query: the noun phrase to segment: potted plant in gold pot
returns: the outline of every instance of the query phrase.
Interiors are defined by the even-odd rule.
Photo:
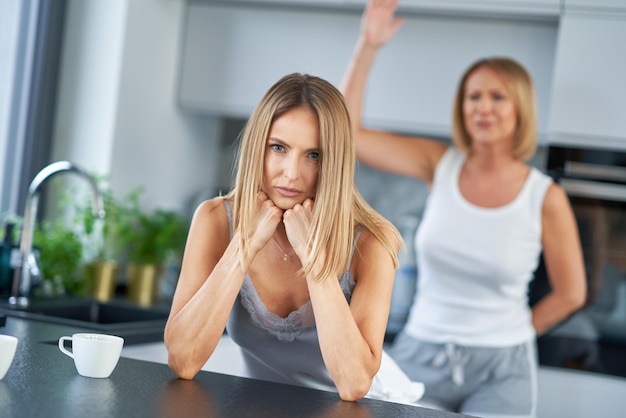
[[[86,200],[85,204],[76,206],[76,215],[82,228],[85,244],[90,255],[84,266],[84,272],[91,285],[88,291],[91,296],[101,301],[108,301],[114,296],[117,280],[118,266],[124,250],[124,230],[128,222],[127,218],[133,218],[135,211],[135,207],[138,197],[143,191],[139,188],[135,189],[122,199],[117,198],[109,188],[103,187],[104,183],[103,178],[98,178],[100,184],[105,210],[105,218],[99,218],[94,216],[91,209],[91,200]]]
[[[134,302],[146,307],[152,304],[167,260],[171,258],[180,258],[184,247],[187,233],[188,223],[184,217],[174,211],[162,209],[156,209],[150,212],[141,211],[136,199],[130,210],[125,214],[126,218],[120,230],[120,235],[125,245],[127,258],[128,297]]]

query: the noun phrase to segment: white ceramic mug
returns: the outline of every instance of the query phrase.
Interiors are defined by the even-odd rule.
[[[2,380],[10,367],[12,363],[16,350],[18,342],[18,338],[13,336],[5,335],[0,335],[0,380]]]
[[[70,336],[64,336],[59,339],[58,345],[61,352],[74,359],[75,366],[79,374],[86,377],[101,378],[105,378],[109,377],[115,368],[119,360],[124,342],[123,338],[116,336],[103,334],[85,333],[77,333]],[[72,341],[72,350],[65,349],[65,341]]]

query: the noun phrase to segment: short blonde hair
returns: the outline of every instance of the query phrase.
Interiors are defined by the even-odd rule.
[[[305,274],[311,271],[314,260],[327,248],[327,258],[324,268],[319,277],[334,275],[338,277],[347,267],[354,241],[355,227],[362,224],[382,243],[397,266],[397,251],[403,245],[401,237],[396,228],[367,204],[358,191],[354,182],[356,159],[352,125],[348,109],[343,96],[332,84],[318,77],[295,73],[283,77],[269,89],[252,113],[241,136],[235,185],[228,197],[233,199],[233,227],[240,230],[240,245],[244,254],[248,247],[247,238],[252,227],[256,209],[256,197],[263,180],[263,165],[266,148],[265,144],[272,124],[279,117],[296,108],[307,107],[316,114],[319,126],[320,159],[311,233],[309,240],[312,256],[302,269]]]
[[[537,124],[535,92],[532,80],[529,74],[522,65],[512,59],[504,57],[494,57],[479,60],[471,65],[465,72],[458,86],[453,107],[453,143],[463,152],[468,153],[471,147],[471,139],[464,122],[463,109],[467,80],[478,68],[489,68],[504,79],[511,94],[517,111],[518,124],[512,151],[514,158],[525,161],[533,156],[537,147]]]

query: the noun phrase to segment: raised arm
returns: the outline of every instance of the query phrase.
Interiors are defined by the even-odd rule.
[[[168,365],[179,378],[192,379],[206,362],[213,352],[223,334],[228,318],[244,279],[246,271],[257,253],[271,237],[282,216],[282,211],[274,206],[264,193],[260,193],[259,208],[254,236],[250,241],[250,250],[247,256],[243,257],[243,267],[239,246],[238,231],[229,241],[229,227],[225,206],[222,198],[218,198],[202,203],[195,212],[188,237],[180,275],[170,314],[165,329],[164,339],[168,352]]]
[[[357,156],[359,160],[375,168],[399,174],[420,178],[430,183],[437,163],[446,148],[442,143],[421,137],[409,137],[378,130],[366,129],[362,123],[362,109],[367,81],[378,50],[392,38],[402,25],[403,19],[394,16],[399,0],[370,0],[366,6],[361,23],[361,32],[341,85],[341,90],[349,106],[355,130]]]

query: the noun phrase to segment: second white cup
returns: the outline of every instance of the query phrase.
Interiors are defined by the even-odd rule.
[[[119,360],[123,346],[124,339],[117,336],[103,334],[85,333],[77,333],[70,336],[64,336],[59,339],[58,345],[61,352],[74,359],[75,366],[79,374],[86,377],[99,378],[105,378],[109,377],[115,368]],[[65,347],[65,341],[72,341],[72,347],[71,351]]]
[[[18,342],[18,338],[13,336],[5,335],[0,335],[0,380],[2,380],[9,369],[14,357],[16,350]]]

